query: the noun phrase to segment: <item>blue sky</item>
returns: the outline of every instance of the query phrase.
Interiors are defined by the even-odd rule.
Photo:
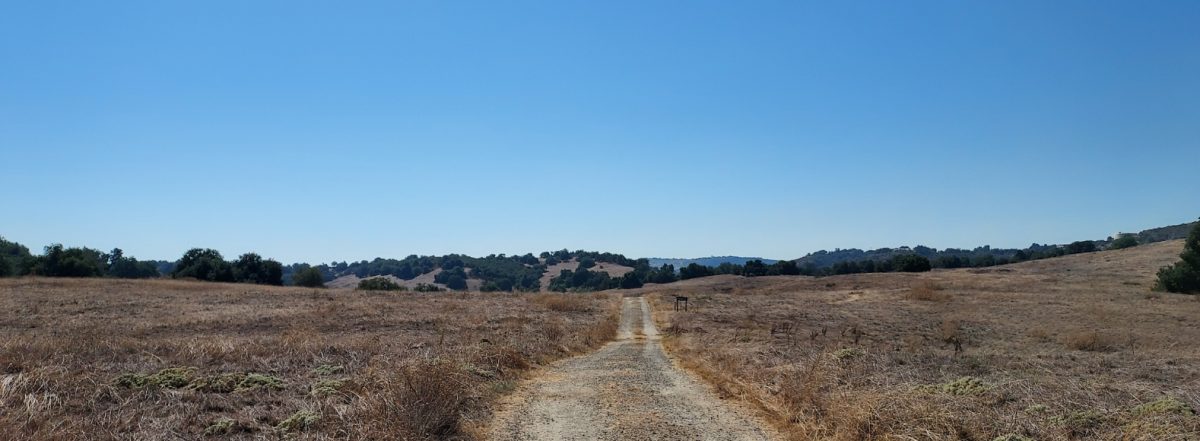
[[[0,234],[38,250],[48,243],[122,249],[139,258],[175,259],[191,246],[214,247],[230,257],[250,250],[285,261],[327,262],[413,254],[511,254],[565,248],[607,250],[633,256],[687,257],[729,254],[792,258],[821,249],[925,244],[939,248],[1059,243],[1193,220],[1200,214],[1200,2],[1015,1],[941,2],[598,2],[584,1],[510,2],[123,2],[0,1],[0,182],[5,192]]]

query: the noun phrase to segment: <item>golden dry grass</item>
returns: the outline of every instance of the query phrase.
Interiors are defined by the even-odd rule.
[[[457,293],[381,293],[170,281],[81,280],[25,278],[0,280],[0,392],[0,437],[7,439],[196,439],[208,436],[218,439],[417,439],[476,438],[495,398],[510,390],[527,368],[595,347],[615,336],[619,298],[607,294],[581,296]]]
[[[793,440],[991,440],[1012,434],[1038,440],[1083,439],[1118,440],[1200,440],[1200,419],[1191,410],[1200,407],[1200,297],[1169,294],[1148,295],[1156,269],[1177,259],[1181,240],[1122,250],[1078,255],[977,270],[936,271],[922,274],[866,274],[822,278],[794,277],[743,278],[720,276],[646,288],[670,349],[688,367],[715,385],[720,394],[749,402]],[[693,303],[692,312],[672,312],[670,303],[674,294],[687,294]]]

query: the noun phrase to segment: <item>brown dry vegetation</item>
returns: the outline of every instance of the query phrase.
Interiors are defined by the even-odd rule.
[[[683,363],[714,384],[722,395],[743,399],[758,408],[792,440],[978,440],[1011,439],[1200,440],[1200,365],[1200,297],[1170,294],[1148,295],[1157,268],[1176,261],[1181,240],[1121,250],[1077,255],[984,269],[941,271],[919,274],[863,274],[822,278],[718,276],[647,288],[669,348]],[[692,312],[672,312],[670,303],[674,294],[690,296]]]
[[[528,367],[599,346],[615,334],[619,301],[616,295],[381,293],[166,281],[128,281],[23,278],[0,280],[0,435],[4,439],[281,439],[377,439],[476,438],[495,398],[509,391]]]

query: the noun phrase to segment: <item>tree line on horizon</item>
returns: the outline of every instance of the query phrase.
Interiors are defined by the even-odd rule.
[[[1180,263],[1160,271],[1159,289],[1177,292],[1200,291],[1196,274],[1200,272],[1200,222],[1144,231],[1136,235],[1122,235],[1102,241],[1078,241],[1063,245],[1042,245],[1035,243],[1025,249],[994,249],[986,245],[970,250],[951,248],[939,250],[923,246],[869,250],[841,249],[814,252],[798,259],[766,263],[755,258],[742,264],[724,263],[712,267],[693,263],[677,269],[669,264],[651,268],[648,258],[630,259],[620,254],[568,249],[510,256],[498,253],[478,258],[464,255],[424,256],[411,255],[401,259],[378,258],[356,262],[334,262],[316,265],[301,263],[285,265],[250,251],[229,262],[215,249],[192,248],[176,261],[138,260],[118,248],[105,252],[85,247],[46,246],[41,255],[33,255],[26,246],[0,238],[0,277],[31,275],[51,277],[170,278],[220,282],[319,287],[340,276],[355,275],[361,278],[388,275],[407,281],[439,269],[433,281],[455,291],[468,289],[468,280],[478,279],[481,292],[539,291],[545,269],[561,262],[578,261],[578,267],[553,276],[547,288],[556,292],[638,288],[647,283],[664,283],[723,274],[751,277],[778,275],[822,276],[878,272],[917,272],[940,268],[986,267],[1108,249],[1118,249],[1177,237],[1181,231],[1189,231],[1188,246]],[[629,267],[633,270],[617,278],[593,269],[599,262]]]

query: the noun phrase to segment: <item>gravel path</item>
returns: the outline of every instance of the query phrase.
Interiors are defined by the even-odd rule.
[[[498,440],[766,440],[772,438],[762,426],[745,412],[721,401],[706,386],[674,365],[665,353],[645,299],[640,297],[630,297],[623,300],[621,322],[617,340],[588,355],[571,358],[550,366],[535,378],[523,384],[497,416],[493,426],[492,438]]]

